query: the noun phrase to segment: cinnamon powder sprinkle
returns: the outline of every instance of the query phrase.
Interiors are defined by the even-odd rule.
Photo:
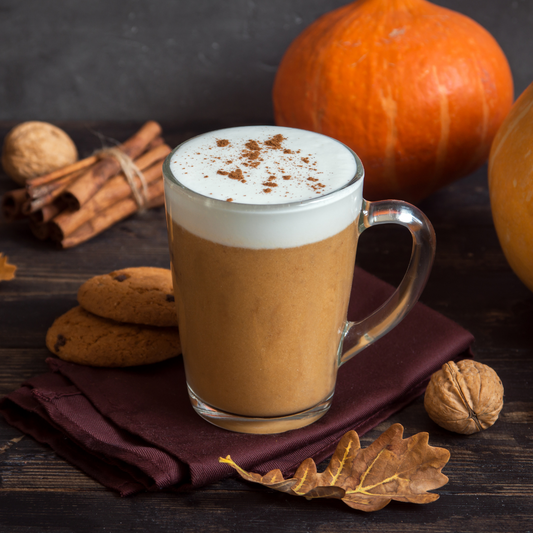
[[[252,151],[257,151],[261,150],[261,148],[257,141],[253,140],[250,140],[245,144],[246,148],[247,148]]]
[[[292,150],[288,148],[283,148],[282,143],[287,139],[281,134],[276,134],[264,141],[250,139],[245,143],[239,156],[240,163],[234,159],[230,160],[225,160],[222,155],[215,158],[218,162],[228,166],[235,163],[239,164],[244,168],[256,168],[265,160],[260,155],[265,153],[266,148],[281,150],[283,154],[301,154],[301,150]],[[284,162],[290,161],[291,164],[303,169],[304,165],[312,165],[316,166],[316,162],[311,163],[309,157],[282,158],[276,163],[277,169],[265,167],[265,171],[270,174],[262,184],[264,187],[263,192],[268,194],[272,192],[274,187],[278,187],[276,179],[290,180],[294,178],[291,174],[282,174],[290,169],[284,167]],[[218,175],[226,176],[242,183],[247,183],[242,169],[238,167],[233,169],[223,170],[221,169],[217,171]],[[313,190],[316,194],[320,194],[321,190],[325,187],[317,178],[311,177],[300,177],[296,176],[299,182],[302,178],[307,181],[308,187]],[[216,142],[217,147],[225,147],[231,144],[228,139],[217,139]],[[233,202],[233,198],[227,198],[226,201]],[[278,172],[278,176],[271,174],[273,172]],[[297,164],[298,159],[304,164]],[[315,168],[311,169],[316,172]]]
[[[229,178],[244,182],[245,182],[243,174],[241,169],[239,168],[237,168],[229,173],[228,176]]]
[[[281,144],[285,138],[281,134],[277,134],[264,142],[265,145],[271,148],[276,149],[280,149],[282,148]]]
[[[251,151],[244,151],[242,155],[245,158],[252,161],[255,160],[257,160],[259,157],[260,153],[259,151],[255,151],[249,150]]]

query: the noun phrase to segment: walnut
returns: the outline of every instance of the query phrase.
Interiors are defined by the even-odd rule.
[[[22,185],[28,179],[45,174],[73,163],[78,159],[77,149],[73,141],[63,130],[49,123],[36,121],[20,123],[8,133],[4,141],[2,153],[2,163],[4,170],[13,180]]]
[[[502,408],[504,391],[502,383],[495,371],[488,366],[472,360],[461,360],[457,364],[452,361],[444,364],[441,369],[432,375],[425,394],[424,403],[427,412],[431,419],[443,428],[462,434],[471,434],[486,429],[494,424]]]

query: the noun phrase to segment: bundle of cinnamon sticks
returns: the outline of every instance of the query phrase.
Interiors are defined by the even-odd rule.
[[[142,126],[139,131],[115,149],[101,152],[45,175],[28,180],[24,188],[10,191],[3,195],[1,207],[5,219],[9,221],[25,218],[29,220],[31,231],[40,239],[50,239],[57,242],[63,248],[73,247],[92,238],[112,225],[139,210],[163,205],[164,199],[162,172],[162,162],[172,149],[163,142],[161,126],[152,120]],[[128,172],[123,163],[124,155],[126,161],[133,162],[135,173]]]

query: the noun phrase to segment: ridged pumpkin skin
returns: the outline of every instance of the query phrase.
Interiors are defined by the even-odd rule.
[[[334,137],[351,147],[360,157],[365,167],[365,197],[369,199],[398,198],[417,202],[451,181],[467,175],[486,161],[493,138],[513,103],[513,80],[506,57],[493,37],[477,23],[465,16],[422,0],[359,0],[322,16],[304,31],[291,45],[282,59],[274,84],[273,97],[275,120],[278,125],[312,130]]]
[[[513,271],[529,289],[533,291],[533,82],[516,101],[495,137],[489,158],[489,189],[493,220],[502,249]]]

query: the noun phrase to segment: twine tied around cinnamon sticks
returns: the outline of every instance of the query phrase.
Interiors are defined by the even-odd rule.
[[[125,176],[130,187],[139,209],[143,210],[148,200],[148,188],[145,177],[133,160],[133,159],[123,152],[117,147],[107,147],[96,151],[94,155],[95,155],[101,159],[105,157],[114,157],[119,163],[122,171]],[[134,176],[138,177],[141,187],[138,187]]]
[[[46,175],[27,180],[26,187],[5,193],[2,199],[2,211],[7,221],[22,218],[28,218],[33,233],[40,239],[51,239],[59,243],[62,248],[72,247],[93,237],[120,220],[142,209],[163,205],[164,199],[162,172],[162,162],[172,149],[163,142],[161,126],[152,120],[143,125],[137,133],[117,147],[105,148],[82,160]]]

